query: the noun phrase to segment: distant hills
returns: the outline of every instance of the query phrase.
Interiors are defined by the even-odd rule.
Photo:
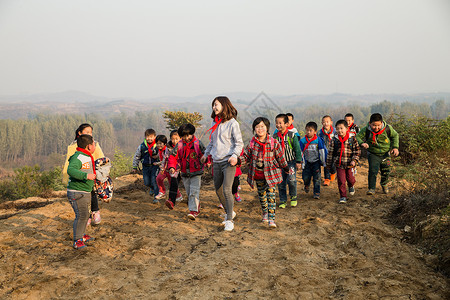
[[[78,91],[64,91],[66,92],[17,96],[0,96],[0,119],[17,119],[26,118],[40,113],[49,114],[73,114],[98,113],[106,117],[119,113],[132,114],[137,111],[148,111],[153,109],[164,110],[179,110],[204,112],[209,110],[211,102],[217,95],[210,95],[206,94],[193,97],[168,96],[148,99],[118,98],[110,98],[92,95]],[[375,94],[357,95],[336,93],[327,95],[277,95],[243,92],[224,93],[241,109],[257,98],[263,96],[278,107],[301,107],[315,105],[323,105],[332,106],[341,104],[350,105],[356,104],[365,106],[386,100],[396,103],[406,102],[419,103],[432,103],[438,100],[450,101],[450,93],[441,92],[437,93],[402,94]]]

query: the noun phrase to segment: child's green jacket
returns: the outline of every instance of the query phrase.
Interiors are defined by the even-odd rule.
[[[366,143],[369,145],[368,151],[373,154],[382,155],[394,148],[399,149],[399,137],[398,133],[394,130],[392,126],[387,124],[383,121],[382,133],[380,134],[375,133],[375,139],[374,134],[369,124],[362,128],[356,136],[356,138],[359,144]]]

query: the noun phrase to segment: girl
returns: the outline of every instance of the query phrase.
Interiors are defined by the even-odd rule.
[[[79,136],[83,134],[87,134],[92,136],[93,127],[90,124],[82,123],[75,132],[75,139],[68,147],[65,164],[63,170],[63,183],[67,185],[69,177],[67,173],[69,162],[69,158],[76,152],[77,144],[76,140]],[[91,216],[88,221],[88,225],[90,224],[95,225],[99,224],[101,221],[97,195],[94,191],[91,191]],[[94,142],[96,147],[95,151],[92,155],[95,160],[104,157],[102,150],[98,142]]]
[[[237,115],[237,111],[226,96],[219,96],[214,99],[212,103],[212,111],[211,118],[213,119],[212,126],[208,131],[211,131],[210,136],[210,142],[206,149],[205,154],[200,162],[204,163],[210,154],[213,160],[213,176],[216,193],[221,203],[224,207],[226,212],[224,223],[225,227],[224,231],[232,231],[234,227],[233,219],[236,214],[233,210],[234,202],[234,197],[232,193],[232,187],[236,171],[237,160],[243,148],[243,142],[239,124],[236,120]]]
[[[269,228],[276,228],[275,219],[276,202],[275,195],[276,186],[283,181],[280,167],[287,173],[289,173],[289,168],[284,156],[282,148],[279,142],[270,136],[269,132],[270,126],[270,122],[267,118],[259,117],[254,120],[252,127],[256,134],[245,149],[241,159],[242,163],[247,162],[249,167],[247,181],[252,188],[256,182],[258,194],[262,209],[262,222],[268,222]]]

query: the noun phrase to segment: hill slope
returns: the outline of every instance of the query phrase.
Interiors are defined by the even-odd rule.
[[[369,197],[365,195],[367,170],[366,165],[358,170],[356,195],[345,205],[337,204],[338,194],[336,183],[322,189],[321,200],[313,200],[311,194],[304,194],[299,183],[300,204],[297,208],[277,209],[277,229],[270,230],[260,222],[260,208],[256,193],[241,178],[243,202],[236,204],[237,217],[235,231],[227,233],[219,226],[221,210],[217,208],[217,198],[211,184],[205,184],[201,191],[202,209],[200,217],[194,222],[186,219],[187,208],[185,203],[178,204],[172,212],[162,204],[154,205],[136,182],[138,175],[127,175],[116,180],[117,193],[111,203],[102,205],[102,224],[88,228],[87,233],[97,238],[93,245],[78,251],[71,248],[71,230],[73,211],[63,195],[41,207],[30,198],[27,204],[15,205],[24,208],[17,213],[12,204],[2,206],[0,225],[0,299],[64,298],[141,299],[241,299],[245,298],[310,299],[444,299],[449,297],[449,285],[445,278],[427,267],[427,257],[415,248],[401,241],[402,232],[388,224],[384,217],[389,209],[389,199],[379,194]]]

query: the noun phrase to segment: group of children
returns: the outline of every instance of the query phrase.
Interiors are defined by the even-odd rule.
[[[368,195],[374,195],[377,174],[381,170],[381,185],[384,193],[388,193],[387,183],[390,170],[390,155],[398,155],[399,138],[397,132],[377,113],[371,115],[368,125],[360,130],[354,123],[353,115],[347,114],[344,119],[337,121],[334,128],[331,117],[327,115],[322,118],[322,128],[319,132],[316,122],[308,122],[305,127],[305,136],[301,137],[293,125],[294,116],[290,113],[277,115],[275,119],[276,131],[270,135],[270,121],[264,117],[259,117],[254,120],[252,126],[254,136],[245,147],[237,119],[237,111],[228,98],[221,95],[213,100],[211,117],[213,121],[209,133],[209,142],[207,148],[195,135],[195,127],[191,124],[185,124],[170,133],[170,141],[163,135],[157,135],[153,129],[146,130],[144,142],[139,145],[133,160],[133,169],[137,170],[139,162],[142,162],[144,184],[149,186],[154,204],[167,196],[163,180],[168,179],[170,188],[165,205],[172,210],[176,203],[183,199],[177,187],[182,180],[186,191],[189,212],[187,218],[195,220],[200,213],[200,197],[201,177],[204,172],[204,167],[212,165],[212,171],[215,190],[221,205],[225,211],[223,224],[225,231],[233,231],[236,214],[234,210],[234,202],[241,199],[238,193],[240,166],[247,164],[248,168],[247,181],[252,188],[256,186],[262,210],[262,222],[267,223],[270,228],[276,228],[275,217],[276,205],[276,188],[278,188],[280,208],[287,208],[287,186],[289,190],[290,206],[294,207],[298,205],[296,173],[301,168],[305,192],[309,193],[311,181],[313,182],[313,198],[320,199],[321,167],[324,167],[324,180],[323,185],[327,186],[337,177],[340,196],[339,203],[347,203],[347,185],[350,196],[355,193],[355,177],[356,169],[361,153],[360,146],[368,150],[369,170],[368,180],[369,184]],[[78,166],[73,155],[69,161],[69,178],[82,178],[87,183],[90,179],[74,171]],[[85,154],[95,148],[91,144],[83,144],[80,138],[79,151]],[[78,216],[76,211],[76,219],[74,225],[74,239],[80,238],[79,229],[75,234],[75,226]],[[69,181],[68,193],[69,200],[74,201],[74,196],[69,193],[69,187],[73,188]],[[82,190],[86,192],[89,188],[88,183]]]

